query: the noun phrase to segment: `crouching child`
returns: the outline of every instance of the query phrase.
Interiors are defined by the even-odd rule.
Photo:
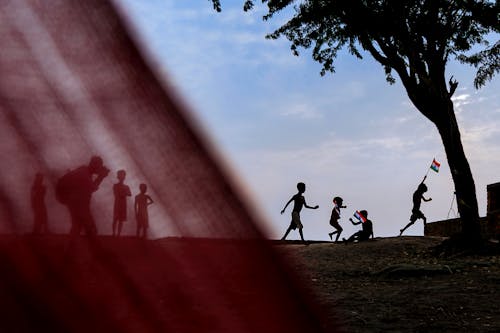
[[[350,236],[347,240],[343,238],[344,243],[346,244],[350,242],[358,241],[365,241],[370,239],[371,236],[372,240],[374,238],[372,221],[367,218],[368,214],[366,210],[362,210],[360,211],[356,211],[354,215],[358,222],[356,222],[351,218],[349,219],[353,225],[357,225],[362,224],[362,230],[359,231]]]

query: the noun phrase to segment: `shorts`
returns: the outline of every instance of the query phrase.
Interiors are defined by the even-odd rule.
[[[410,218],[411,223],[412,222],[416,222],[415,221],[420,218],[422,219],[425,219],[425,217],[423,213],[419,210],[418,209],[414,209],[413,211],[412,209],[412,214]]]
[[[292,219],[290,224],[290,228],[292,229],[296,229],[297,228],[302,229],[303,227],[303,226],[300,219],[300,215],[298,212],[294,211],[292,211]]]

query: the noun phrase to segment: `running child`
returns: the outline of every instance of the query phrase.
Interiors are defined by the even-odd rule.
[[[399,236],[401,236],[405,230],[415,223],[418,218],[422,219],[425,227],[426,223],[426,218],[420,210],[421,202],[422,200],[426,202],[433,200],[430,198],[426,199],[423,195],[428,189],[424,182],[427,176],[426,175],[413,195],[413,203],[412,214],[410,218],[410,222],[402,230],[401,228]]]
[[[306,189],[306,185],[300,181],[297,185],[298,193],[292,196],[292,197],[286,204],[281,213],[282,214],[284,213],[288,205],[293,201],[294,203],[293,209],[291,215],[291,220],[290,225],[281,240],[285,240],[290,231],[298,228],[301,239],[304,243],[306,243],[304,239],[302,230],[303,226],[300,217],[300,212],[304,206],[309,209],[317,209],[320,207],[317,205],[313,207],[308,206],[303,195]]]
[[[333,200],[334,207],[333,207],[329,224],[336,229],[336,230],[328,234],[331,240],[334,234],[337,234],[335,241],[336,242],[338,242],[339,237],[343,230],[339,223],[340,215],[340,210],[341,208],[345,208],[347,207],[342,205],[343,201],[344,200],[340,197],[335,197]]]

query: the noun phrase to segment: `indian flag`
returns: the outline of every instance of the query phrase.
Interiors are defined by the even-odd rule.
[[[433,171],[438,172],[439,172],[440,164],[441,163],[437,162],[434,158],[433,160],[430,167]]]
[[[354,214],[354,217],[358,219],[359,220],[364,223],[364,221],[365,223],[367,219],[358,211],[357,210]]]

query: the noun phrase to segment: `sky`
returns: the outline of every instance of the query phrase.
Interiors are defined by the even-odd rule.
[[[265,35],[284,23],[291,11],[280,14],[270,21],[262,21],[266,7],[258,3],[250,13],[242,10],[243,1],[223,1],[223,12],[214,12],[210,1],[188,0],[114,0],[132,26],[137,40],[153,67],[172,86],[238,179],[256,212],[264,218],[261,227],[269,238],[281,238],[290,222],[291,204],[282,216],[279,211],[297,190],[295,185],[300,181],[306,184],[305,198],[309,205],[320,205],[318,210],[305,210],[301,213],[305,239],[328,240],[328,233],[334,230],[329,224],[333,197],[341,196],[347,208],[342,210],[340,222],[344,229],[343,238],[360,229],[348,220],[356,210],[365,209],[373,222],[375,237],[395,236],[409,221],[412,205],[412,194],[426,173],[429,191],[425,195],[433,201],[422,203],[422,210],[430,222],[456,217],[457,211],[453,196],[453,184],[440,138],[436,129],[410,102],[400,82],[390,86],[386,81],[383,68],[367,55],[362,61],[342,51],[335,62],[336,73],[320,76],[321,65],[313,60],[308,50],[302,50],[299,57],[292,56],[287,39],[266,40]],[[450,60],[446,77],[453,76],[460,83],[453,99],[463,143],[475,180],[480,216],[486,216],[486,185],[500,181],[500,83],[498,76],[478,91],[473,86],[474,68]],[[423,226],[420,220],[404,234],[423,235]],[[433,158],[442,163],[439,174],[428,170]],[[287,238],[298,239],[298,233],[293,231]]]

